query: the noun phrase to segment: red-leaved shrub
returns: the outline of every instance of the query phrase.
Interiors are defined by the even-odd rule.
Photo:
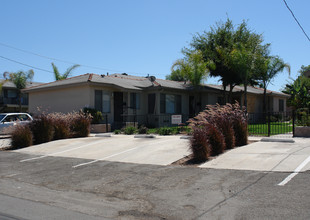
[[[68,117],[68,114],[58,113],[52,113],[48,114],[48,116],[49,120],[50,119],[52,124],[54,128],[54,135],[53,140],[65,139],[70,137],[70,117]]]
[[[90,130],[91,116],[88,114],[79,113],[75,113],[71,115],[70,124],[71,133],[72,137],[86,137],[90,134]]]
[[[35,144],[39,144],[51,141],[52,139],[53,141],[54,133],[54,128],[52,122],[52,121],[47,115],[43,114],[40,115],[35,117],[33,121],[29,124],[31,131],[33,135],[33,143]]]
[[[241,146],[247,144],[247,126],[246,113],[245,108],[241,109],[239,103],[232,104],[227,104],[223,106],[218,105],[207,105],[205,110],[201,112],[195,117],[189,120],[190,125],[194,133],[196,128],[204,128],[207,136],[207,140],[211,148],[211,154],[216,155],[223,152],[226,149],[230,149],[236,146]],[[195,148],[200,149],[196,145]]]
[[[32,145],[33,138],[32,137],[32,133],[28,125],[16,125],[18,126],[14,126],[14,128],[11,134],[11,141],[12,139],[11,146],[13,146],[9,149],[17,149],[27,147]]]
[[[208,137],[206,133],[206,129],[203,127],[193,127],[192,132],[192,136],[190,140],[190,149],[193,155],[193,158],[198,161],[206,161],[208,158],[211,150],[208,141]]]
[[[209,145],[210,143],[211,151],[211,156],[216,156],[224,152],[225,148],[225,140],[223,135],[220,131],[215,125],[211,124],[207,124],[206,127],[207,134]]]

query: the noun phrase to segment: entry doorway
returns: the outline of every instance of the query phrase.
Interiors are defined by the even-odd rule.
[[[123,111],[123,93],[121,92],[114,92],[114,125],[115,129],[118,129],[122,127],[123,125],[123,115],[122,117]]]

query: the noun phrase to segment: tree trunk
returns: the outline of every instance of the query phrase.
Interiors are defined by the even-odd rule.
[[[232,96],[232,92],[234,87],[231,83],[230,85],[229,98],[229,103],[233,104]]]
[[[244,105],[247,113],[247,87],[248,81],[247,80],[247,76],[245,77],[244,86]]]
[[[226,86],[227,88],[226,84],[223,83],[223,103],[218,103],[221,104],[226,104],[227,103],[226,90]]]
[[[263,113],[266,114],[267,112],[266,97],[266,86],[264,86],[263,102]]]

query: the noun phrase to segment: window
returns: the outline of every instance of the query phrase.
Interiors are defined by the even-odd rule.
[[[173,95],[166,95],[166,106],[165,113],[171,114],[175,113],[175,96]]]
[[[111,96],[109,92],[103,92],[102,97],[102,112],[105,113],[109,113],[110,111],[110,100],[111,102],[110,98]]]
[[[109,92],[105,92],[101,90],[95,90],[95,109],[104,113],[108,113],[110,112],[111,104],[111,93]]]
[[[102,91],[100,90],[95,90],[95,109],[98,111],[102,112]]]
[[[279,112],[283,112],[284,110],[284,100],[283,99],[279,99]]]
[[[140,94],[134,93],[130,93],[130,107],[133,109],[140,109]]]
[[[162,94],[161,94],[160,99],[160,105],[161,113],[173,114],[177,113],[181,113],[181,95]]]
[[[15,90],[7,90],[7,97],[10,98],[16,98],[17,96],[17,91]]]

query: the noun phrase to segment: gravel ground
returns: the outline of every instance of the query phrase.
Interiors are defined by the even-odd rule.
[[[11,146],[11,138],[2,138],[4,139],[0,139],[0,150],[8,147]]]

